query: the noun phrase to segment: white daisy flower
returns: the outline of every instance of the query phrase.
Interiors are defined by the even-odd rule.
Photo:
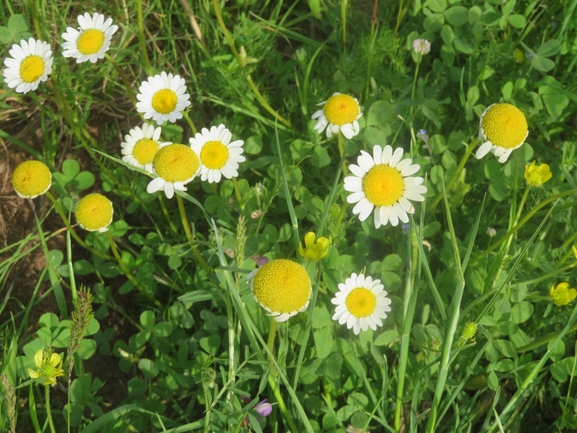
[[[242,155],[243,151],[242,145],[245,141],[239,140],[231,142],[232,136],[231,132],[222,124],[217,127],[212,126],[210,130],[203,128],[201,132],[196,134],[195,138],[190,138],[189,141],[193,150],[199,155],[201,164],[201,180],[212,183],[221,181],[221,175],[228,179],[238,176],[238,171],[239,163],[247,159]]]
[[[163,143],[159,141],[161,130],[160,126],[156,128],[148,124],[143,124],[142,127],[136,127],[130,130],[125,137],[125,141],[120,144],[122,148],[121,153],[124,155],[122,159],[125,162],[153,173],[152,162],[155,155],[159,149],[170,143]]]
[[[97,13],[91,15],[86,13],[83,15],[78,15],[79,31],[69,26],[61,37],[66,41],[62,45],[64,57],[69,57],[76,58],[76,63],[81,63],[89,60],[93,63],[100,59],[104,58],[105,53],[109,50],[112,36],[118,29],[118,25],[112,25],[112,18],[105,19],[104,15]]]
[[[162,190],[169,199],[174,196],[174,190],[186,191],[188,189],[184,185],[192,181],[199,171],[200,163],[197,154],[188,146],[181,144],[167,144],[159,149],[156,153],[152,163],[153,171],[158,177],[152,180],[147,187],[147,192],[151,194]]]
[[[347,198],[348,203],[357,203],[353,209],[353,214],[359,214],[359,221],[365,221],[374,209],[374,223],[377,228],[390,222],[392,226],[397,226],[400,220],[404,223],[409,223],[408,214],[414,213],[415,208],[408,200],[423,201],[427,188],[421,184],[425,180],[421,177],[410,177],[420,169],[419,164],[412,164],[412,159],[408,158],[402,160],[403,148],[397,148],[394,152],[391,146],[387,145],[383,148],[375,144],[373,148],[373,156],[363,150],[357,160],[358,165],[352,164],[348,167],[354,175],[344,178],[344,189],[352,193]]]
[[[16,92],[25,94],[32,90],[36,90],[40,82],[45,82],[52,71],[53,58],[51,49],[48,43],[31,38],[27,41],[23,40],[18,44],[14,44],[9,52],[11,57],[7,57],[4,61],[5,68],[3,72],[4,80],[9,88],[15,88]]]
[[[139,89],[140,93],[136,96],[139,101],[136,105],[138,111],[144,114],[145,119],[153,118],[160,126],[167,120],[172,123],[184,116],[180,113],[192,103],[189,101],[190,95],[186,93],[185,80],[178,75],[173,76],[172,73],[163,72],[159,75],[156,75],[143,82]]]
[[[250,273],[247,278],[250,282],[252,292],[257,302],[278,322],[283,322],[300,312],[305,311],[309,304],[312,286],[308,274],[303,266],[291,260],[283,259],[277,259],[269,262]]]
[[[500,163],[505,163],[512,152],[523,144],[528,135],[528,125],[525,116],[521,110],[511,104],[503,103],[497,103],[489,106],[483,113],[480,118],[479,131],[479,139],[483,144],[480,146],[475,155],[477,159],[481,159],[490,152],[495,155]]]
[[[382,319],[388,317],[386,313],[391,311],[390,305],[391,301],[387,296],[384,286],[379,279],[374,280],[369,276],[353,273],[345,282],[338,285],[339,290],[331,301],[331,303],[337,306],[332,319],[337,320],[341,325],[346,323],[348,329],[352,329],[357,336],[361,331],[365,331],[370,327],[372,330],[376,330],[378,326],[383,326]]]
[[[359,127],[358,120],[362,115],[357,99],[345,94],[341,94],[337,92],[326,101],[316,104],[324,107],[320,110],[316,111],[311,118],[318,119],[314,128],[320,135],[326,127],[326,135],[329,139],[334,134],[338,134],[339,130],[348,139],[350,139],[359,133]]]

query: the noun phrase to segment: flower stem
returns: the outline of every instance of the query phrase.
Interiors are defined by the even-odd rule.
[[[166,205],[163,198],[163,194],[160,192],[158,192],[157,195],[161,208],[162,211],[172,231],[176,234],[178,231],[170,216],[166,207]]]
[[[130,85],[126,76],[122,70],[119,66],[108,53],[105,53],[105,57],[114,67],[120,76],[127,91],[128,96],[132,102],[136,108],[137,101],[131,86]],[[145,121],[142,113],[138,112],[139,115],[142,121]]]
[[[244,202],[240,190],[237,178],[235,177],[232,178],[235,190],[237,201],[241,210],[244,210]]]
[[[76,233],[72,227],[64,211],[60,205],[57,200],[49,190],[45,194],[53,204],[57,212],[60,216],[65,225],[69,232],[76,241],[81,246],[92,253],[98,256],[108,260],[112,260],[114,258],[106,254],[101,252],[87,245]]]
[[[344,159],[345,153],[344,145],[341,131],[339,131],[338,136],[338,147],[340,156],[343,161],[343,176],[346,176],[348,173],[348,168],[346,159]]]
[[[192,131],[193,135],[195,135],[197,134],[197,130],[195,125],[188,113],[187,111],[183,111],[182,113],[185,119],[189,125]]]
[[[45,402],[47,414],[48,422],[52,433],[56,433],[51,413],[50,402],[50,387],[49,385],[45,385]]]
[[[115,242],[112,236],[109,231],[105,231],[110,244],[111,248],[116,259],[123,272],[127,277],[141,293],[151,300],[157,307],[162,307],[162,304],[150,293],[144,288],[141,285],[132,274],[122,259],[119,253]]]
[[[209,266],[201,255],[197,248],[192,245],[194,239],[186,213],[182,197],[178,194],[176,194],[180,214],[183,227],[189,243],[191,247],[193,255],[196,260],[203,268],[208,274],[212,274],[213,270]]]
[[[291,432],[299,432],[293,419],[292,416],[288,410],[276,382],[276,379],[269,373],[268,378],[269,384],[278,403],[279,408],[284,418],[288,424]]]
[[[138,31],[139,37],[140,47],[145,63],[148,74],[151,76],[153,72],[146,48],[146,40],[144,32],[143,15],[142,0],[137,0],[137,9]]]

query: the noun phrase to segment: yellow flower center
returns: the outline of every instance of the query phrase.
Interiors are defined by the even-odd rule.
[[[197,154],[188,146],[181,144],[172,144],[159,149],[153,160],[153,166],[155,173],[166,181],[171,182],[182,182],[187,181],[193,178],[199,167],[200,163]]]
[[[357,318],[365,317],[371,315],[375,310],[377,301],[376,297],[372,291],[366,288],[361,287],[357,287],[350,292],[345,301],[348,312]]]
[[[226,163],[228,159],[229,153],[227,148],[222,142],[218,141],[209,141],[204,144],[201,150],[200,155],[200,159],[203,165],[210,169],[219,169],[223,167]]]
[[[298,311],[304,307],[308,301],[311,293],[311,283],[308,275],[303,266],[293,261],[284,259],[278,259],[270,262],[261,267],[256,274],[253,280],[253,294],[258,302],[272,311],[278,313],[287,313]]]
[[[161,89],[153,95],[151,104],[153,109],[159,113],[163,114],[167,114],[173,112],[177,104],[177,96],[175,92],[169,89]]]
[[[507,149],[516,148],[524,142],[528,132],[528,125],[524,114],[516,107],[510,104],[500,103],[492,106],[485,114],[482,121],[482,127],[484,135],[495,145]]]
[[[79,201],[76,208],[76,216],[77,220],[86,230],[93,231],[99,230],[106,227],[111,223],[113,214],[113,206],[111,201],[106,197],[101,194],[93,193],[86,196]]]
[[[81,33],[77,40],[77,46],[78,50],[84,55],[89,55],[98,53],[102,46],[104,42],[105,36],[101,30],[97,29],[88,29]]]
[[[20,67],[20,75],[21,79],[25,82],[30,83],[37,81],[43,74],[45,69],[45,65],[44,61],[40,56],[34,55],[30,55],[23,60]]]
[[[134,157],[138,162],[138,163],[143,165],[151,163],[153,159],[159,148],[158,142],[150,139],[143,138],[136,142],[132,152]]]
[[[397,202],[401,198],[405,188],[403,177],[397,169],[384,164],[373,166],[362,180],[362,188],[368,200],[375,206],[390,206]]]
[[[360,109],[358,104],[354,98],[348,95],[342,94],[338,94],[329,98],[323,108],[324,113],[328,121],[332,124],[340,126],[350,123],[357,119]]]
[[[33,160],[29,160],[18,165],[14,171],[12,177],[12,184],[15,190],[21,197],[28,198],[33,198],[46,192],[51,187],[52,176],[48,167],[42,162]]]

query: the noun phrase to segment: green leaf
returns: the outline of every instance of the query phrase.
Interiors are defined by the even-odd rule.
[[[80,167],[78,162],[76,160],[72,159],[68,159],[63,162],[62,167],[62,172],[68,181],[69,182],[73,181],[73,180],[80,171]]]
[[[87,262],[89,261],[83,259],[75,261],[73,265],[74,273],[80,275],[86,275],[91,273],[95,271],[94,267],[91,262]]]
[[[526,301],[522,301],[522,302],[515,304],[512,309],[511,314],[511,318],[514,322],[518,324],[526,322],[533,314],[534,310],[534,306],[530,303]]]
[[[397,270],[402,267],[403,263],[403,261],[399,255],[395,254],[389,254],[383,259],[382,264],[382,270],[385,271],[393,271]]]
[[[506,16],[510,15],[514,8],[516,1],[514,0],[508,0],[502,8],[502,14]]]
[[[558,53],[561,47],[560,41],[555,39],[551,39],[543,44],[537,49],[536,54],[537,56],[548,57],[552,56]]]
[[[461,39],[457,38],[456,37],[453,43],[455,48],[455,49],[466,54],[472,54],[474,51],[474,47],[469,43]]]
[[[168,265],[170,269],[175,270],[179,268],[181,266],[182,262],[181,258],[177,254],[173,254],[169,257],[168,261]]]
[[[367,117],[367,126],[379,126],[389,122],[394,118],[394,107],[387,101],[377,101],[370,106],[369,111]]]
[[[19,14],[14,14],[9,18],[8,23],[8,27],[12,34],[15,36],[20,33],[28,31],[28,26],[25,19],[23,15]]]
[[[489,388],[494,391],[497,391],[499,388],[499,381],[497,376],[492,370],[489,374],[487,379]]]
[[[114,238],[119,238],[123,236],[128,230],[129,226],[128,225],[125,221],[121,220],[112,223],[109,227],[110,235]]]
[[[427,0],[424,5],[430,9],[434,12],[442,13],[446,8],[447,6],[447,1],[445,0]]]
[[[313,330],[313,336],[317,353],[317,358],[322,359],[328,357],[331,352],[333,344],[333,338],[330,326],[322,328]]]
[[[507,357],[512,358],[516,357],[516,349],[513,343],[507,340],[500,339],[498,340],[493,341],[493,343],[497,350],[502,354]],[[498,371],[502,371],[504,370],[500,370]]]
[[[330,164],[331,160],[327,150],[322,146],[318,145],[313,148],[313,153],[311,157],[311,164],[313,167],[320,168],[324,167]]]
[[[510,25],[516,28],[521,28],[525,27],[526,23],[526,20],[524,16],[519,14],[512,14],[514,15],[510,15],[506,18]]]
[[[507,372],[513,370],[515,366],[514,365],[513,361],[509,359],[502,359],[495,363],[494,368],[495,371],[503,372]]]
[[[209,337],[205,337],[200,339],[199,343],[202,349],[211,355],[216,357],[216,355],[221,343],[221,338],[218,334],[214,334]]]
[[[95,352],[97,348],[97,345],[95,341],[91,339],[83,339],[80,344],[80,348],[78,349],[77,353],[80,358],[84,360],[89,359]]]
[[[531,60],[532,67],[539,71],[544,72],[545,72],[549,71],[555,67],[555,63],[551,60],[544,57],[538,56],[540,55],[535,55]]]
[[[370,126],[365,129],[363,135],[364,139],[368,144],[372,146],[377,145],[382,145],[387,142],[387,135],[379,128]]]
[[[385,346],[395,341],[399,338],[399,335],[396,329],[393,329],[385,331],[381,334],[375,339],[373,344],[376,346]]]
[[[315,307],[312,317],[312,327],[316,329],[326,327],[331,325],[332,321],[331,316],[327,309],[325,305],[321,305]]]
[[[565,109],[569,103],[569,98],[566,96],[559,90],[549,85],[544,85],[539,87],[539,94],[540,94],[546,109],[549,114],[554,117],[560,117]]]
[[[483,12],[479,6],[472,6],[468,11],[468,23],[472,26],[476,23],[480,22],[482,17]]]
[[[143,327],[147,330],[151,330],[153,327],[155,323],[155,316],[154,312],[150,310],[145,310],[147,311],[142,312],[140,316],[140,322]]]
[[[423,25],[426,31],[429,32],[435,32],[439,31],[442,27],[444,23],[445,20],[443,15],[439,13],[437,13],[429,16],[424,20]]]
[[[138,367],[142,370],[144,374],[148,379],[152,379],[158,375],[160,371],[155,362],[149,359],[143,358],[141,359],[140,359],[138,363]]]
[[[152,329],[153,334],[158,337],[166,337],[170,336],[173,331],[173,326],[171,323],[167,322],[160,322],[155,325]]]
[[[452,27],[448,25],[443,25],[442,29],[441,30],[441,37],[445,45],[450,46],[452,46],[455,36]]]
[[[81,191],[91,187],[94,183],[95,179],[94,175],[90,172],[84,171],[74,177],[71,183],[71,185]]]
[[[0,26],[0,43],[4,44],[8,44],[13,38],[12,34],[8,28],[3,26]]]
[[[361,411],[366,408],[370,400],[365,395],[359,392],[352,392],[347,398],[347,404],[348,404],[354,407],[357,411]]]
[[[243,146],[243,148],[246,154],[254,155],[258,154],[262,151],[263,145],[263,144],[262,140],[260,136],[250,136],[245,142]]]
[[[464,25],[468,20],[468,11],[466,7],[462,6],[454,6],[444,11],[444,15],[447,21],[453,26],[458,27]]]

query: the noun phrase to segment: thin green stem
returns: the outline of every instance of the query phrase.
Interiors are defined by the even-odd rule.
[[[414,99],[416,91],[416,86],[418,75],[418,73],[422,57],[421,54],[417,54],[417,64],[415,70],[413,82],[411,97],[411,99]],[[411,106],[411,114],[413,110],[413,106]]]
[[[274,317],[270,317],[269,330],[267,341],[267,346],[272,356],[274,357],[275,352],[274,348],[275,344],[277,325],[277,323]],[[273,364],[272,365],[272,361],[269,367],[271,373],[276,379],[276,371]]]
[[[343,140],[343,136],[341,131],[339,131],[338,136],[338,145],[339,153],[342,161],[343,172],[343,176],[346,176],[348,173],[348,167],[347,162],[345,158],[345,152]]]
[[[238,52],[235,46],[234,41],[227,29],[225,24],[218,4],[218,0],[213,0],[213,3],[216,16],[220,26],[231,49],[240,66],[246,73],[246,78],[250,88],[259,102],[263,107],[267,111],[280,122],[292,129],[291,123],[285,119],[272,108],[264,98],[258,89],[251,77],[250,73],[246,72],[246,66],[244,61]]]
[[[232,178],[235,190],[237,201],[241,210],[244,210],[244,206],[245,206],[239,186],[237,177]]]
[[[176,226],[170,217],[162,192],[158,192],[157,195],[158,200],[160,204],[161,210],[166,219],[168,223],[170,228],[175,234],[179,232]]]
[[[36,4],[37,4],[34,0],[30,0],[29,3],[30,8],[30,12],[32,16],[32,20],[34,24],[36,35],[37,33],[37,38],[42,41],[43,39],[42,32],[41,34],[41,29],[36,10]]]
[[[99,251],[87,245],[76,233],[72,227],[64,211],[60,205],[57,200],[49,190],[45,194],[53,204],[57,212],[60,216],[62,220],[69,232],[76,241],[81,246],[92,253],[98,256],[111,261],[113,257]]]
[[[195,125],[193,121],[189,115],[187,111],[183,111],[182,113],[185,119],[189,125],[194,136],[195,135],[197,134],[197,130]]]
[[[291,432],[299,432],[302,430],[298,430],[294,420],[292,416],[288,410],[281,393],[277,385],[276,380],[273,376],[269,374],[268,377],[269,386],[270,386],[277,401],[280,410],[284,418],[288,424]]]
[[[49,385],[45,385],[45,402],[47,414],[48,422],[52,433],[56,433],[52,417],[50,403],[50,387]]]
[[[204,433],[209,433],[210,431],[210,422],[211,406],[209,401],[209,397],[208,386],[207,386],[203,384],[205,403],[206,413],[205,418]]]
[[[346,36],[347,32],[347,14],[348,0],[341,0],[341,8],[342,30],[342,34],[343,52],[346,56],[347,46],[347,40]]]
[[[188,220],[182,197],[178,194],[176,194],[182,224],[186,234],[187,239],[191,247],[193,255],[196,260],[208,274],[212,274],[213,271],[204,259],[197,248],[193,246],[193,242],[194,238]]]
[[[534,351],[535,349],[552,341],[556,339],[564,330],[560,330],[546,335],[536,339],[532,342],[524,346],[517,348],[517,352],[518,354],[526,352]],[[568,329],[567,333],[571,333],[577,331],[577,322]]]
[[[109,241],[111,248],[116,259],[119,265],[123,272],[126,276],[140,292],[153,302],[157,307],[161,308],[162,304],[150,293],[143,287],[141,285],[132,274],[122,259],[119,252],[115,242],[112,236],[109,231],[106,231],[106,235]]]
[[[131,86],[126,76],[120,67],[108,53],[105,53],[105,57],[114,67],[121,78],[124,86],[127,92],[129,98],[136,108],[137,100]],[[138,114],[143,122],[145,120],[142,113],[138,112]]]
[[[138,28],[139,40],[141,52],[145,62],[146,69],[149,75],[152,76],[153,72],[146,48],[146,44],[147,40],[145,36],[143,18],[143,9],[142,0],[137,0],[137,16]]]
[[[520,283],[527,285],[532,284],[536,284],[542,281],[544,281],[551,278],[563,273],[574,267],[577,263],[572,263],[568,265],[566,265],[554,271],[540,277],[531,280],[523,281]]]
[[[365,100],[369,98],[369,93],[371,74],[372,59],[374,44],[376,39],[375,35],[377,26],[377,14],[378,0],[374,0],[373,12],[371,20],[371,24],[370,43],[369,50],[367,58],[367,74],[365,88]]]
[[[559,193],[545,199],[528,212],[526,216],[517,224],[512,228],[502,237],[496,242],[490,246],[482,253],[477,256],[471,260],[471,263],[477,262],[503,243],[512,235],[517,231],[528,221],[542,208],[548,204],[563,197],[571,195],[577,193],[577,189],[573,189],[560,193]]]

